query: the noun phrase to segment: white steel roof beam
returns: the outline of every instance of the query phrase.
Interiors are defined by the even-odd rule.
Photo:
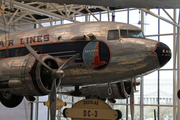
[[[70,17],[70,14],[72,11],[73,13],[75,12],[79,14],[85,15],[85,14],[79,11],[80,8],[82,10],[81,8],[82,8],[83,5],[79,5],[77,6],[77,5],[73,5],[72,3],[71,5],[66,5],[67,9],[69,8],[68,14],[69,14]],[[54,3],[55,7],[61,11],[63,11],[64,10],[64,7],[62,5],[59,5]],[[47,7],[49,12],[50,11],[50,12],[58,11],[54,7],[49,7],[49,8]],[[76,12],[77,10],[76,9],[78,9],[78,12]],[[64,16],[64,17],[66,17]],[[69,17],[69,18],[71,18]]]
[[[18,8],[10,19],[7,24],[8,24],[12,21],[14,17],[17,13],[19,10]]]
[[[86,10],[98,21],[99,21],[95,15],[86,7]]]
[[[35,8],[38,8],[44,5],[45,4],[40,4]]]
[[[72,9],[73,8],[73,4],[72,3],[70,7],[67,15],[69,16]]]
[[[85,6],[82,6],[82,7],[69,16],[70,19],[73,15],[74,15],[79,12],[85,8]]]
[[[26,17],[24,16],[22,20],[22,21],[27,22],[33,22],[35,20],[29,17]],[[22,12],[19,13],[19,12],[15,15],[13,19],[15,19],[22,15],[22,13],[25,13],[29,11],[24,11]],[[5,14],[6,17],[10,17],[15,13],[10,13],[7,11],[3,11],[7,14]],[[29,12],[29,13],[30,13],[31,12]],[[12,20],[11,19],[11,21],[12,21]]]
[[[102,10],[107,11],[108,11],[108,8],[106,8],[102,6],[98,6],[96,7]],[[109,12],[113,12],[110,10],[109,8]]]
[[[5,23],[0,19],[0,21],[3,25]]]
[[[9,25],[0,24],[0,30],[5,31],[5,32],[10,32],[12,29],[14,29],[19,31],[26,30],[22,28],[16,27],[13,26],[13,28],[12,28],[12,26],[9,26]],[[11,28],[10,28],[11,27]],[[11,30],[10,29],[11,29]]]
[[[11,24],[17,21],[22,18],[30,12],[25,12],[27,13],[23,14],[22,15],[11,22],[8,24]]]
[[[52,26],[52,22],[50,22],[50,26]],[[49,20],[53,19],[49,17]]]
[[[64,4],[65,16],[68,17],[67,11],[67,7],[66,4]]]
[[[30,5],[35,4],[39,4],[39,2],[29,2],[31,3],[26,3],[24,4]]]
[[[176,22],[164,8],[163,10],[169,17],[175,24]]]
[[[38,20],[34,18],[31,14],[29,14],[31,17],[32,18],[42,27],[45,27],[40,24],[42,23],[38,23]]]
[[[3,17],[4,25],[7,25],[7,21],[5,16],[4,11],[2,13]]]
[[[67,17],[61,12],[63,11],[60,11],[53,3],[49,3],[60,13],[63,17]]]
[[[19,26],[23,25],[36,24],[42,23],[49,22],[61,21],[63,19],[54,19],[50,20],[43,20],[36,22],[31,22],[25,23],[15,24],[12,26]]]
[[[14,19],[22,15],[23,14],[27,13],[28,12],[32,14],[32,12],[26,11],[20,11],[22,10],[18,11],[16,15],[15,15],[13,19]],[[10,17],[14,15],[15,14],[8,11],[3,11],[6,13],[5,16],[6,17]],[[22,18],[26,18],[22,20],[27,22],[31,21],[31,22],[35,20],[29,17],[25,17],[25,16]],[[12,20],[11,19],[11,21],[12,21]]]
[[[54,18],[59,19],[63,19],[73,22],[79,22],[77,21],[67,18],[63,16],[57,15],[59,14],[52,13],[48,11],[43,10],[38,8],[33,7],[19,2],[13,1],[14,8],[15,7],[21,9],[30,11],[34,13],[40,14],[43,15],[41,14]],[[5,2],[7,4],[11,4],[11,0],[3,0],[3,2]]]
[[[108,22],[110,22],[110,11],[108,6],[107,8],[107,12],[108,12],[107,16],[108,18]]]
[[[180,27],[180,25],[178,25],[178,24],[167,19],[163,17],[152,12],[144,8],[141,8],[139,9],[149,14],[162,20],[169,23],[178,27]]]

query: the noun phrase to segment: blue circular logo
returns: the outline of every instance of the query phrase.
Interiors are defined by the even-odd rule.
[[[85,47],[83,51],[83,59],[85,64],[90,68],[96,70],[100,70],[106,68],[109,64],[111,55],[110,54],[110,50],[108,46],[105,42],[99,41],[94,41],[89,43],[85,46]]]

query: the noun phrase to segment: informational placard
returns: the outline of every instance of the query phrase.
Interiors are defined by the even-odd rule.
[[[88,119],[99,120],[116,120],[121,118],[122,116],[122,115],[121,111],[117,110],[113,110],[108,104],[103,101],[96,99],[86,99],[82,100],[78,102],[74,105],[73,104],[72,108],[67,108],[63,110],[63,113],[64,117],[69,117],[73,119],[74,120],[84,120]]]
[[[57,110],[61,109],[63,106],[66,106],[66,103],[61,100],[62,99],[57,98],[57,102],[56,109]],[[50,100],[46,101],[48,102],[44,102],[44,105],[48,107],[50,110]]]

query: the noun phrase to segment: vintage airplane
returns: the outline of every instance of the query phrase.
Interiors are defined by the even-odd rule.
[[[0,99],[2,104],[7,107],[15,107],[20,104],[24,96],[31,101],[35,100],[34,96],[41,96],[50,94],[51,113],[52,119],[55,118],[56,101],[56,88],[59,87],[75,86],[75,90],[63,94],[66,94],[76,96],[85,96],[88,98],[96,96],[100,99],[108,99],[113,102],[113,99],[119,99],[131,97],[132,104],[133,102],[133,94],[135,86],[140,83],[132,79],[145,75],[165,65],[171,59],[171,51],[168,46],[161,42],[148,39],[145,38],[141,29],[135,26],[123,23],[109,22],[86,22],[84,23],[76,23],[42,28],[31,30],[22,31],[11,33],[10,32],[8,40],[5,35],[0,35]],[[83,86],[85,85],[93,85],[91,87],[79,89],[79,86]],[[108,86],[104,84],[108,82]],[[101,94],[98,93],[100,89]],[[100,84],[97,86],[94,84]],[[108,89],[109,92],[105,91]]]

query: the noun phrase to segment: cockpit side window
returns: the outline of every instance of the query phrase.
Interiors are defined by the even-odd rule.
[[[127,30],[120,30],[120,34],[122,38],[123,37],[124,39],[124,37],[128,37]]]
[[[118,40],[119,38],[119,31],[117,30],[109,30],[108,33],[107,39],[110,40]]]

